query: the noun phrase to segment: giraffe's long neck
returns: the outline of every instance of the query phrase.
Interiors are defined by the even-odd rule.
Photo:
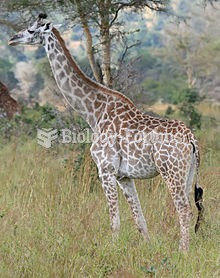
[[[99,119],[106,109],[110,102],[113,102],[117,100],[124,102],[126,101],[129,105],[133,105],[131,101],[121,94],[106,88],[94,82],[83,74],[83,73],[76,63],[67,49],[64,42],[59,33],[55,28],[53,28],[51,34],[45,38],[44,46],[56,81],[59,88],[62,94],[69,105],[81,114],[81,115],[88,123],[93,130],[94,130]]]
[[[84,84],[80,75],[82,73],[76,63],[71,56],[65,45],[63,40],[60,36],[58,31],[54,27],[51,33],[48,37],[45,37],[45,42],[44,46],[57,84],[64,98],[68,105],[81,114],[81,115],[88,123],[91,127],[93,129],[96,121],[93,109],[93,105],[94,99],[92,99],[92,93],[90,93],[90,88]]]

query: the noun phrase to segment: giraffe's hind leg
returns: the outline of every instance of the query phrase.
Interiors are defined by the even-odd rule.
[[[144,218],[137,192],[135,186],[133,179],[125,178],[121,180],[119,180],[117,181],[119,185],[122,190],[125,197],[126,197],[127,201],[131,208],[134,219],[139,231],[143,236],[146,241],[149,241],[149,237],[146,223],[145,218]]]
[[[183,251],[187,251],[189,248],[189,238],[190,238],[189,234],[190,222],[192,215],[191,207],[187,192],[185,192],[185,184],[178,181],[179,179],[178,175],[176,175],[176,179],[173,179],[169,177],[162,175],[164,179],[168,186],[171,196],[178,215],[180,227],[180,236],[179,249]]]
[[[190,236],[189,234],[190,222],[192,215],[191,207],[187,194],[183,191],[176,190],[175,188],[171,187],[173,184],[169,186],[169,181],[168,184],[175,207],[178,214],[180,226],[180,238],[179,249],[183,251],[187,251],[189,248],[189,242]],[[175,184],[177,189],[179,184]],[[179,186],[180,188],[182,185]]]
[[[189,234],[190,222],[192,215],[191,207],[189,199],[189,193],[190,191],[188,182],[191,182],[191,178],[189,178],[190,166],[191,161],[189,156],[182,154],[182,158],[179,153],[178,160],[176,157],[170,164],[169,158],[161,160],[161,156],[156,154],[155,157],[155,162],[160,173],[167,185],[177,212],[179,220],[180,228],[180,238],[179,249],[183,251],[187,251],[189,247]]]

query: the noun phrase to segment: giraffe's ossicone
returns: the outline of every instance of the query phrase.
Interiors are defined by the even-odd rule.
[[[80,113],[90,126],[95,136],[91,148],[91,154],[97,166],[100,179],[108,202],[112,229],[114,233],[118,233],[120,224],[118,203],[117,184],[121,188],[131,208],[136,224],[144,239],[149,240],[147,228],[133,179],[142,178],[140,179],[150,178],[160,174],[166,183],[171,195],[179,217],[180,229],[180,250],[187,250],[189,246],[189,231],[191,212],[189,197],[195,173],[196,173],[195,200],[199,213],[196,227],[197,231],[202,218],[203,209],[202,202],[202,190],[198,184],[199,152],[197,141],[191,131],[180,121],[156,118],[142,113],[127,97],[116,91],[109,89],[85,76],[67,49],[64,42],[59,33],[50,22],[45,22],[46,15],[40,14],[37,20],[27,29],[18,33],[9,41],[9,45],[24,44],[36,44],[43,45],[45,49],[56,81],[61,93],[68,105]]]

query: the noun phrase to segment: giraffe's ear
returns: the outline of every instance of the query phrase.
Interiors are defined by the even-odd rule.
[[[47,17],[47,15],[42,13],[40,14],[39,14],[37,19],[37,23],[43,23],[44,19],[48,18]]]

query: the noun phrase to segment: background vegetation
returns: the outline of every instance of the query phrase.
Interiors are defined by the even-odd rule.
[[[200,143],[202,157],[201,161],[200,178],[204,191],[205,220],[198,234],[194,234],[194,226],[197,213],[192,199],[193,216],[191,231],[191,244],[189,253],[185,255],[178,253],[179,226],[175,211],[166,186],[159,177],[151,180],[141,180],[136,182],[144,214],[148,222],[151,239],[151,244],[144,243],[142,238],[137,231],[132,218],[131,212],[123,196],[119,190],[119,199],[121,215],[121,232],[118,240],[113,240],[109,224],[109,218],[107,204],[98,179],[96,168],[90,157],[89,144],[70,144],[66,145],[58,144],[48,150],[38,145],[34,135],[20,132],[19,136],[1,140],[0,163],[1,178],[0,193],[0,231],[1,235],[0,244],[0,277],[186,277],[219,277],[219,233],[220,229],[219,200],[219,173],[220,135],[219,128],[210,124],[211,117],[220,118],[220,110],[204,104],[200,104],[199,109],[203,111],[203,130],[196,133]],[[38,117],[31,115],[31,127]],[[53,117],[48,115],[48,119],[52,125]],[[34,113],[42,113],[40,119],[46,110]],[[26,119],[30,116],[26,111]],[[47,109],[47,114],[52,112]]]
[[[190,277],[219,277],[219,245],[220,218],[219,211],[220,150],[219,61],[219,3],[215,1],[183,1],[158,1],[159,8],[163,13],[152,13],[153,6],[146,12],[142,5],[156,1],[34,1],[17,1],[9,0],[0,2],[0,80],[7,84],[13,96],[18,98],[23,107],[22,114],[10,120],[3,117],[0,121],[0,277]],[[9,48],[6,43],[9,36],[27,24],[40,11],[46,11],[55,23],[63,23],[61,29],[62,35],[83,69],[90,77],[98,79],[90,63],[95,59],[95,67],[100,67],[103,77],[105,70],[110,74],[109,85],[128,95],[145,112],[155,112],[164,117],[180,119],[193,129],[200,142],[201,156],[200,178],[204,191],[205,220],[197,236],[193,229],[197,213],[192,199],[192,207],[194,214],[191,230],[191,244],[189,253],[185,255],[178,253],[179,227],[177,217],[165,184],[159,177],[151,180],[138,180],[136,184],[145,217],[148,223],[151,240],[151,244],[145,244],[136,229],[128,206],[120,191],[119,198],[121,217],[121,230],[119,238],[113,240],[110,229],[107,204],[97,176],[97,171],[89,153],[89,144],[55,144],[51,149],[45,149],[37,144],[36,135],[37,128],[68,128],[81,132],[88,126],[77,114],[65,108],[57,93],[57,88],[52,77],[43,49],[25,47]],[[117,15],[117,5],[110,9],[109,19],[112,24],[109,29],[111,41],[110,56],[110,69],[103,68],[103,61],[96,58],[103,55],[102,40],[94,16],[96,11],[100,19],[106,7],[96,6],[101,3],[129,3],[133,5],[131,10],[123,7]],[[86,5],[85,12],[91,11],[88,7],[88,2],[92,9],[91,18],[83,22],[84,13],[80,15],[80,10],[72,10],[77,3]],[[85,33],[86,23],[92,36],[92,56],[88,58],[88,38]],[[109,84],[105,77],[99,81]]]

